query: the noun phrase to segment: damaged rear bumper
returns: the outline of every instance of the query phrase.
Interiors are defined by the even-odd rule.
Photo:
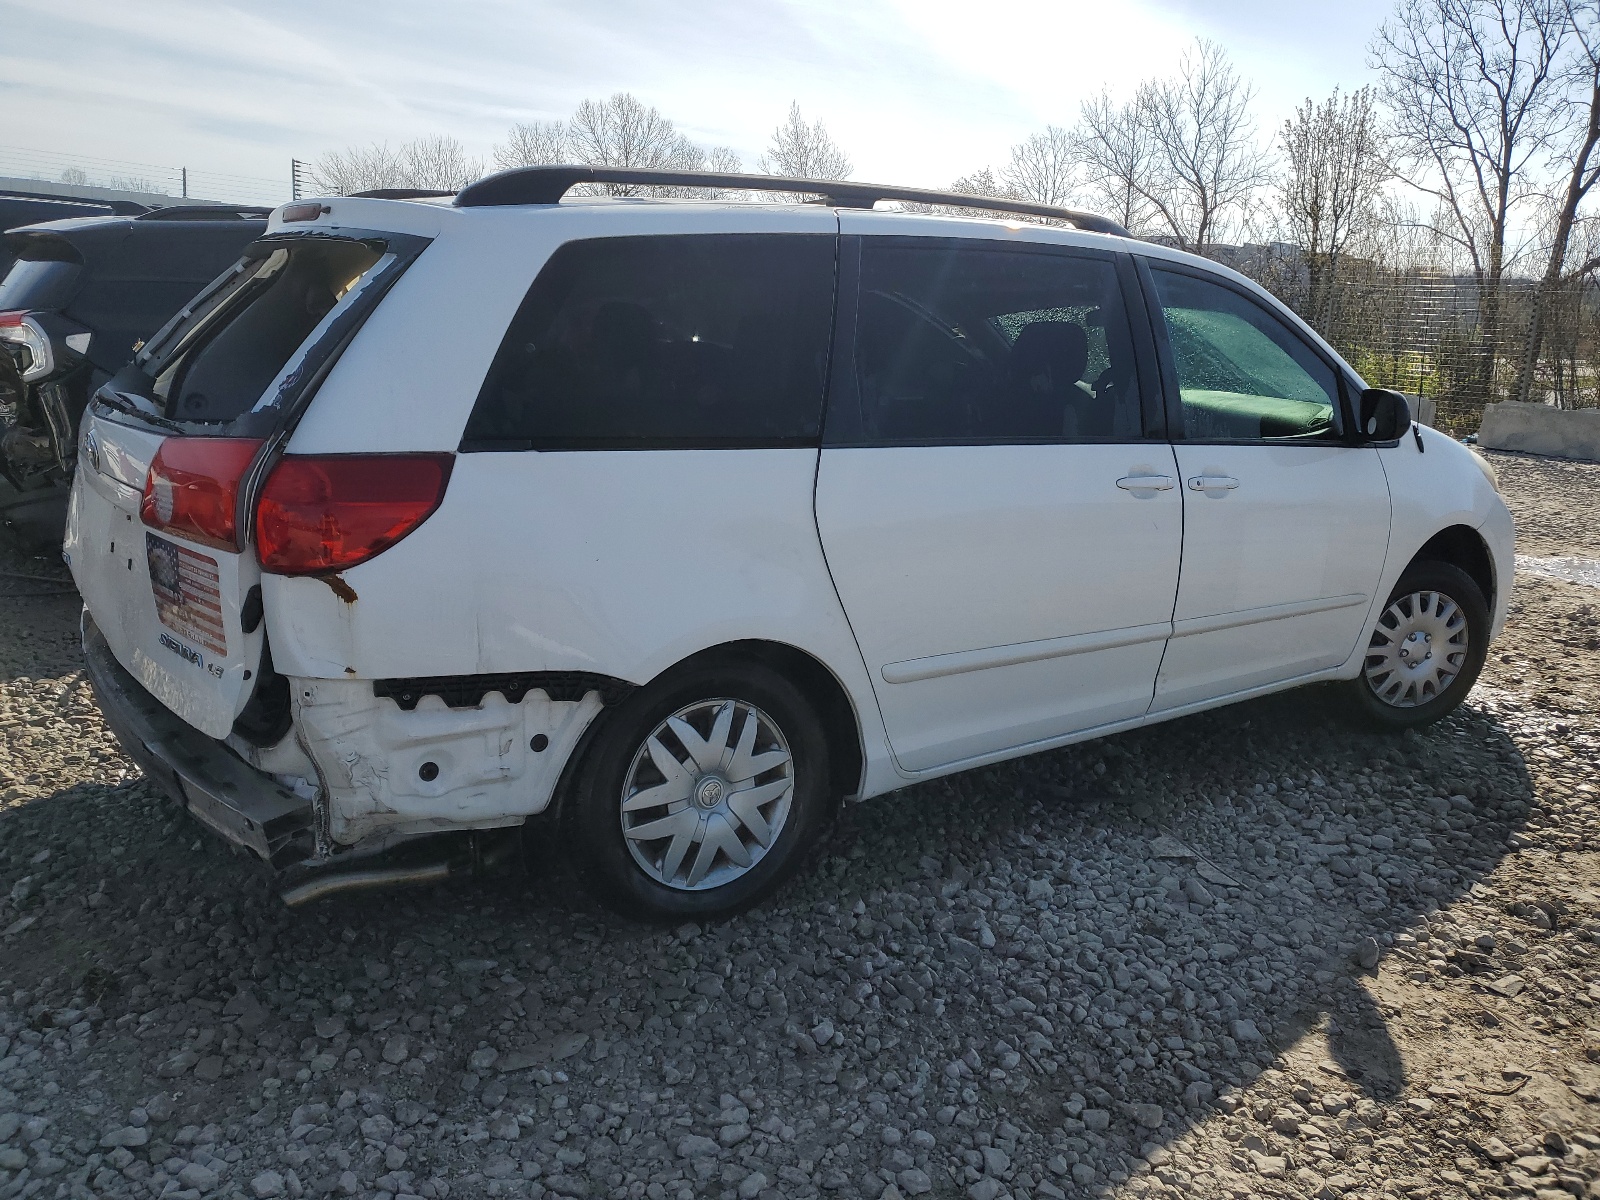
[[[82,627],[87,673],[105,719],[120,743],[151,780],[216,834],[251,851],[276,872],[315,856],[313,805],[243,761],[232,750],[184,722],[161,703],[119,664],[86,609]]]

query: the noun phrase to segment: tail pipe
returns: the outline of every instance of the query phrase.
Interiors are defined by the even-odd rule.
[[[309,878],[281,890],[280,897],[287,907],[297,908],[335,894],[441,883],[452,877],[489,874],[511,859],[520,845],[518,833],[512,833],[484,845],[476,835],[469,840],[468,853],[435,861],[349,869],[326,868]]]

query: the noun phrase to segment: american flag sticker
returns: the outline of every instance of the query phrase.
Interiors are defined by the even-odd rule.
[[[221,610],[218,568],[215,559],[147,533],[147,554],[153,594],[160,621],[169,630],[219,656],[227,657],[226,639]]]

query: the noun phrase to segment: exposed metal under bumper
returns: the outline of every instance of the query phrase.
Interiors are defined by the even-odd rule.
[[[426,864],[357,870],[328,871],[280,891],[281,898],[288,907],[296,907],[338,893],[443,882],[455,873],[449,861]]]
[[[250,849],[276,871],[310,857],[314,851],[312,805],[250,766],[223,745],[185,723],[151,695],[115,658],[87,610],[83,619],[83,639],[88,677],[106,720],[126,752],[140,764],[147,776],[204,824],[231,843]]]

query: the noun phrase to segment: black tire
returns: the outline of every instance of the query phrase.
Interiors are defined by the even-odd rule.
[[[1368,655],[1363,661],[1361,674],[1343,684],[1351,715],[1369,728],[1400,730],[1432,724],[1450,713],[1460,704],[1478,678],[1487,653],[1491,617],[1487,602],[1476,581],[1454,565],[1436,561],[1412,563],[1396,584],[1368,641]],[[1384,674],[1386,642],[1392,641],[1381,633],[1395,619],[1390,613],[1408,597],[1437,594],[1453,602],[1465,618],[1466,646],[1454,675],[1433,695],[1406,685],[1396,670]],[[1400,693],[1411,691],[1387,701],[1380,692]],[[1431,642],[1425,648],[1438,653],[1449,653]]]
[[[657,921],[705,920],[729,916],[759,903],[785,882],[803,862],[836,807],[830,781],[829,750],[823,724],[801,690],[783,676],[759,664],[733,663],[689,667],[639,689],[607,715],[580,760],[561,815],[563,841],[574,850],[583,881],[603,904],[625,915]],[[734,738],[754,707],[764,733],[774,726],[788,747],[792,783],[780,827],[748,868],[741,868],[722,851],[714,852],[719,872],[744,872],[716,886],[712,874],[688,891],[699,842],[667,885],[641,864],[630,844],[659,872],[669,860],[672,838],[631,842],[623,833],[623,788],[634,787],[636,758],[642,771],[660,774],[643,765],[647,741],[669,717],[694,708],[690,721],[708,721],[722,709],[713,701],[733,701]],[[754,855],[760,840],[720,809],[702,811],[692,798],[675,812],[654,807],[629,818],[637,823],[693,811],[704,821],[721,818],[750,838],[743,852]],[[738,783],[728,779],[729,792],[782,778],[781,766]],[[670,732],[659,739],[679,761],[692,764],[692,756]],[[705,786],[708,776],[698,776],[695,789]]]

